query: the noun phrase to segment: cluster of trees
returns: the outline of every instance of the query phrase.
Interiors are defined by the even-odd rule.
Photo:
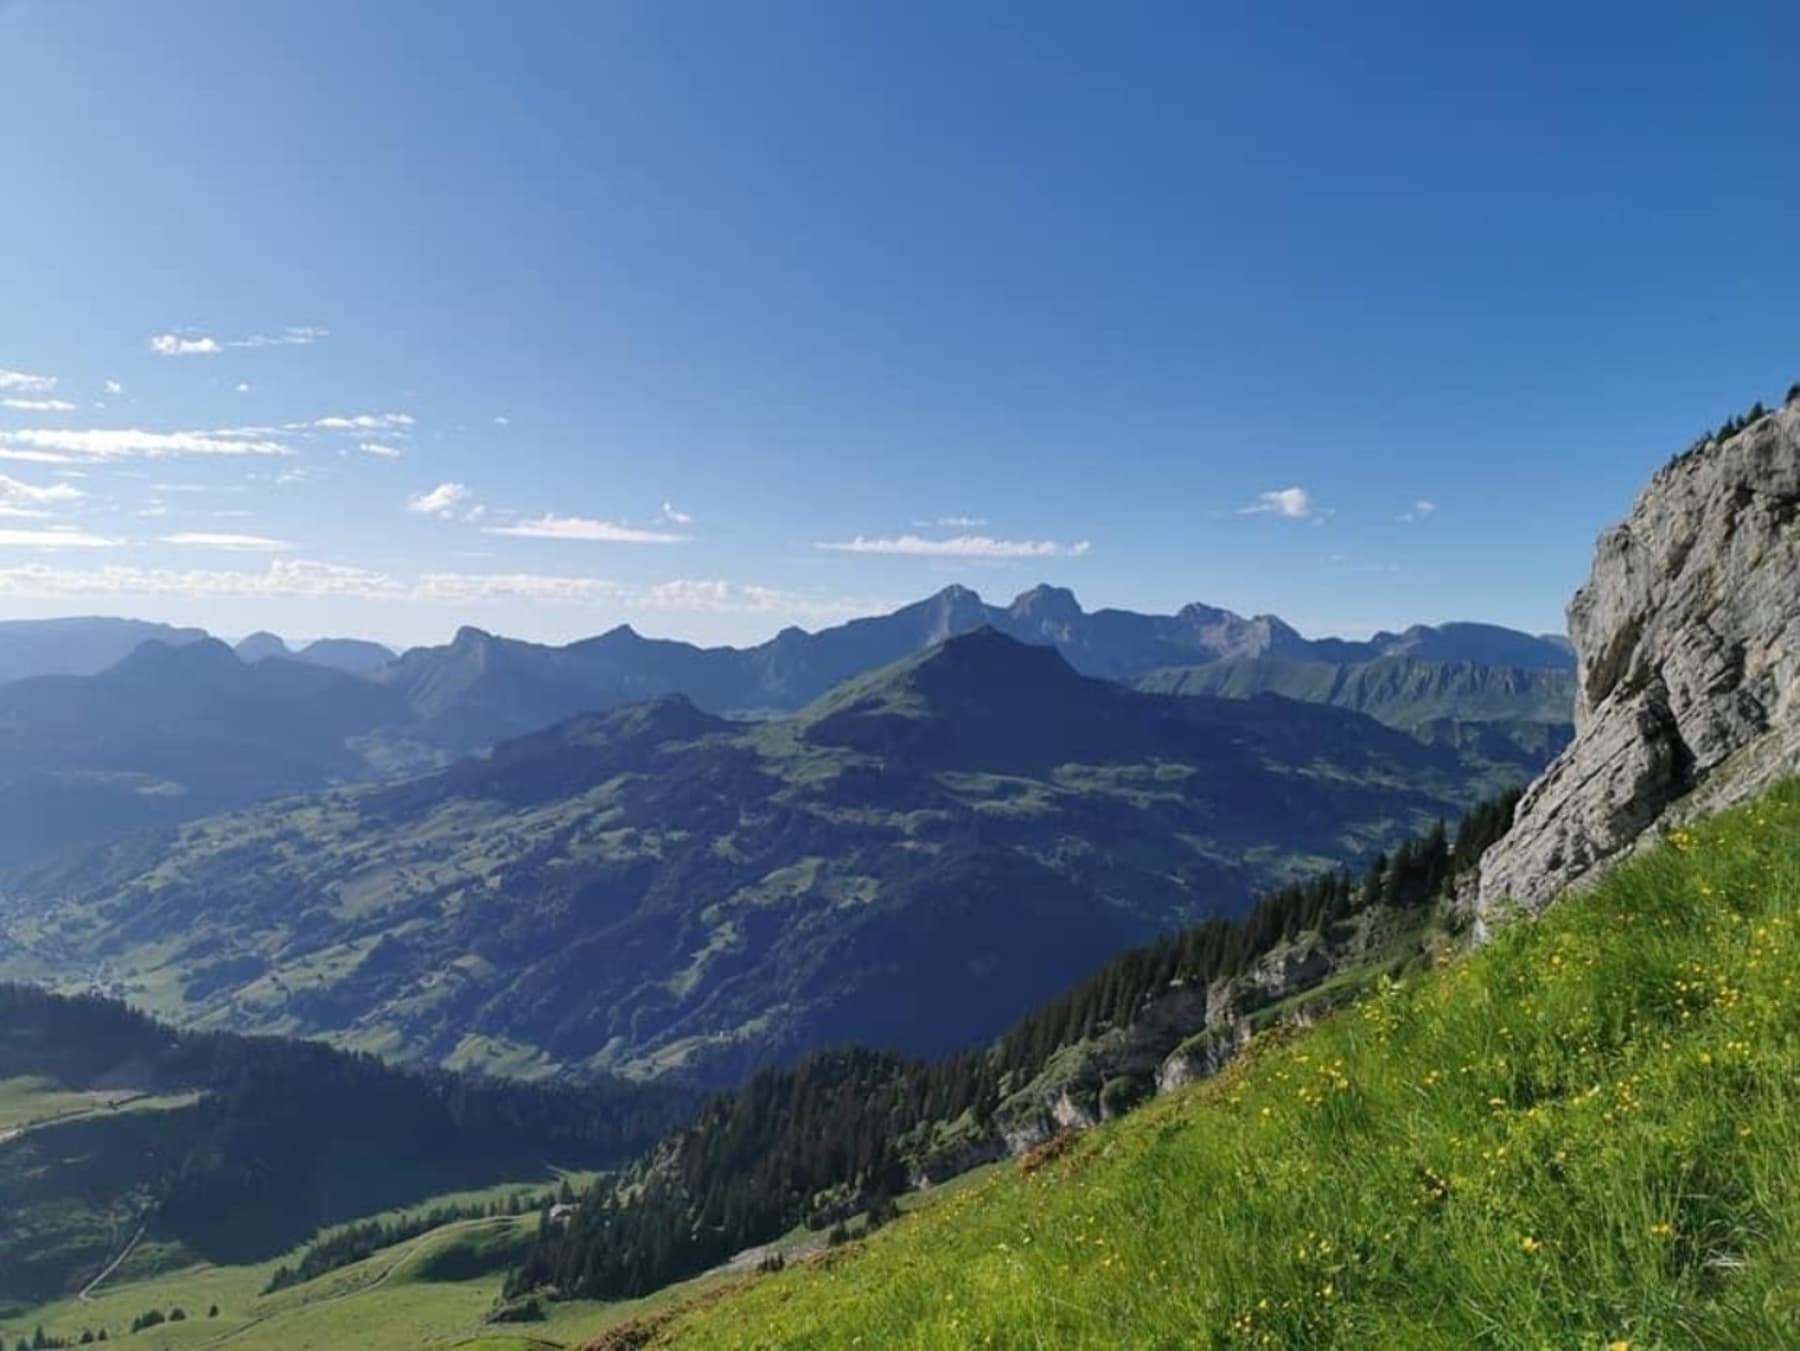
[[[687,1089],[602,1079],[580,1085],[480,1079],[441,1071],[410,1071],[311,1042],[175,1031],[113,1001],[93,997],[65,998],[24,986],[0,984],[0,1080],[30,1074],[81,1089],[126,1066],[136,1083],[160,1092],[200,1092],[192,1106],[81,1123],[68,1128],[117,1138],[129,1133],[134,1174],[120,1182],[147,1199],[151,1225],[202,1253],[242,1261],[272,1256],[326,1225],[343,1222],[373,1206],[398,1207],[445,1190],[481,1186],[539,1171],[550,1160],[576,1167],[606,1167],[639,1154],[688,1115],[695,1098]],[[0,1288],[29,1288],[31,1255],[0,1245]],[[320,1188],[317,1179],[337,1173],[368,1180],[356,1187]],[[328,1196],[359,1210],[343,1214],[321,1200]]]
[[[1443,824],[1376,861],[1359,879],[1341,870],[1264,895],[1241,923],[1209,921],[1114,958],[1065,995],[1021,1020],[996,1043],[925,1064],[857,1048],[816,1054],[792,1069],[765,1072],[704,1104],[697,1115],[621,1178],[592,1187],[566,1225],[541,1225],[537,1241],[504,1287],[509,1300],[546,1288],[563,1297],[635,1298],[708,1268],[804,1222],[841,1225],[847,1212],[891,1214],[891,1198],[907,1188],[915,1164],[934,1176],[956,1168],[953,1159],[931,1159],[932,1139],[954,1122],[961,1141],[981,1136],[1005,1096],[1035,1078],[1059,1051],[1110,1027],[1130,1025],[1147,1005],[1176,985],[1203,986],[1241,973],[1281,942],[1342,921],[1372,906],[1423,908],[1509,827],[1518,795],[1514,793],[1468,812],[1453,838]],[[1130,1085],[1119,1085],[1111,1107],[1124,1111],[1139,1094]]]
[[[704,1105],[694,1120],[670,1137],[621,1184],[592,1187],[564,1226],[545,1225],[521,1267],[512,1273],[503,1292],[508,1300],[546,1286],[564,1294],[616,1298],[645,1294],[788,1230],[837,1189],[876,1193],[904,1190],[907,1175],[896,1142],[908,1119],[905,1090],[908,1074],[921,1067],[872,1051],[851,1049],[814,1055],[790,1070],[760,1073],[735,1092],[717,1095]]]
[[[97,1330],[83,1328],[78,1338],[62,1338],[48,1333],[40,1324],[30,1339],[20,1337],[16,1344],[16,1351],[56,1351],[61,1348],[92,1345],[109,1342],[109,1332],[103,1327]],[[129,1326],[129,1333],[135,1334],[169,1323],[185,1322],[189,1316],[181,1306],[174,1306],[166,1313],[158,1309],[148,1310],[135,1316]],[[219,1313],[218,1305],[213,1305],[208,1312],[208,1318],[216,1318]]]
[[[97,1333],[84,1328],[78,1340],[72,1341],[48,1334],[40,1324],[30,1339],[20,1337],[16,1344],[16,1351],[45,1351],[56,1348],[64,1348],[74,1345],[88,1345],[109,1340],[104,1327]]]
[[[469,1220],[542,1212],[557,1202],[573,1203],[573,1190],[566,1178],[558,1191],[542,1195],[515,1191],[502,1200],[460,1205],[438,1205],[416,1215],[389,1220],[374,1219],[352,1224],[316,1240],[306,1248],[295,1265],[284,1263],[277,1267],[263,1291],[264,1295],[310,1281],[333,1270],[359,1262],[388,1247],[416,1238],[449,1224]]]
[[[1724,440],[1758,423],[1772,412],[1757,400],[1746,413],[1728,418],[1717,429],[1706,432],[1699,436],[1687,450],[1675,456],[1671,463],[1678,463],[1713,443]],[[1789,386],[1784,403],[1790,406],[1800,401],[1800,381]]]

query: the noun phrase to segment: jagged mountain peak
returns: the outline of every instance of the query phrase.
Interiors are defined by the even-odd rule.
[[[1016,618],[1024,619],[1031,618],[1064,621],[1080,619],[1085,613],[1074,592],[1068,588],[1042,583],[1016,596],[1008,611]]]
[[[459,627],[454,635],[450,646],[453,651],[468,651],[486,647],[497,641],[496,635],[474,626],[465,625]]]

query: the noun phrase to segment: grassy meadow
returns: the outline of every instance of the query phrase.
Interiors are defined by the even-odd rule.
[[[1308,1032],[1268,1038],[1218,1079],[1154,1102],[1118,1123],[1004,1169],[856,1245],[646,1320],[618,1343],[738,1347],[1248,1347],[1741,1348],[1800,1346],[1800,788],[1789,784],[1755,805],[1685,831],[1537,920],[1506,927],[1488,947],[1404,984],[1389,984]]]

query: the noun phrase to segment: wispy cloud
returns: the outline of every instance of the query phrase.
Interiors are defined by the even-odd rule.
[[[50,393],[58,383],[58,377],[33,374],[15,370],[0,368],[0,390],[15,391],[30,394]]]
[[[244,338],[220,340],[197,330],[172,331],[154,335],[149,341],[150,349],[157,354],[168,357],[217,355],[227,349],[251,349],[281,346],[308,345],[327,337],[329,331],[320,327],[288,327],[278,334],[255,334]]]
[[[1310,519],[1318,515],[1320,510],[1303,487],[1294,486],[1260,493],[1255,502],[1238,509],[1241,515],[1271,514],[1290,519]]]
[[[473,493],[464,485],[457,482],[443,482],[431,489],[414,494],[407,500],[406,509],[414,513],[448,517],[454,513],[455,509],[471,499]]]
[[[403,449],[377,442],[363,442],[358,445],[358,449],[363,453],[380,458],[397,459],[403,457],[405,453]]]
[[[315,561],[276,558],[260,571],[159,568],[119,565],[90,568],[62,568],[42,563],[0,568],[0,594],[59,599],[126,595],[241,598],[352,599],[382,603],[401,602],[459,608],[488,603],[585,608],[613,612],[744,614],[811,622],[830,622],[889,607],[888,602],[864,597],[836,597],[715,579],[677,579],[639,587],[604,578],[526,573],[429,572],[409,579],[378,570]]]
[[[666,544],[686,542],[692,537],[683,534],[637,528],[603,520],[547,514],[542,517],[509,525],[486,527],[484,532],[492,535],[564,541],[651,544]]]
[[[234,386],[235,392],[241,393],[247,393],[251,392],[252,386],[247,382],[239,382]]]
[[[290,454],[288,447],[254,429],[154,432],[137,429],[42,429],[0,430],[0,457],[51,462],[70,462],[76,458],[113,459],[135,457],[156,458],[185,455],[276,456]]]
[[[165,357],[208,356],[219,354],[223,349],[220,343],[212,337],[203,334],[193,335],[166,332],[152,336],[149,340],[149,346],[152,352]]]
[[[67,465],[75,462],[74,458],[68,455],[53,452],[26,450],[11,448],[0,442],[0,461],[57,465]]]
[[[694,518],[688,513],[677,509],[668,501],[664,501],[661,508],[660,519],[667,523],[680,526],[691,526]]]
[[[262,572],[198,570],[120,566],[86,569],[66,569],[40,564],[0,569],[0,593],[46,598],[68,598],[112,595],[319,598],[337,597],[370,600],[404,600],[412,597],[414,589],[379,571],[314,561],[276,559]]]
[[[1415,501],[1409,510],[1398,515],[1396,519],[1402,522],[1412,522],[1426,519],[1438,511],[1438,505],[1430,499],[1420,498]]]
[[[65,412],[74,411],[76,407],[74,403],[59,399],[44,399],[8,397],[0,399],[0,406],[10,410],[38,412]]]
[[[74,527],[53,526],[40,529],[0,529],[0,547],[52,550],[74,550],[115,548],[127,544],[126,540],[102,536]]]
[[[408,413],[384,412],[385,413],[329,416],[316,419],[309,423],[295,426],[334,431],[359,431],[370,432],[409,429],[415,425],[415,418]]]
[[[71,504],[82,499],[85,494],[71,483],[63,482],[42,486],[30,484],[0,473],[0,515],[14,518],[49,516],[52,508]]]
[[[939,517],[934,520],[917,522],[920,526],[928,528],[968,529],[985,527],[989,523],[986,517],[968,515],[948,515]]]
[[[158,538],[160,543],[174,546],[203,548],[226,552],[267,553],[287,552],[294,547],[290,542],[256,535],[214,532],[180,532]]]
[[[113,379],[109,379],[104,382],[103,388],[105,393],[109,395],[118,395],[124,392],[124,388],[121,382]]]
[[[710,580],[672,580],[651,585],[631,597],[630,604],[636,609],[733,614],[777,615],[826,622],[859,616],[889,608],[884,602],[863,598],[829,597],[714,579]]]
[[[983,560],[1015,560],[1084,556],[1092,547],[1088,540],[1068,542],[999,539],[977,535],[967,535],[941,539],[927,539],[913,534],[889,538],[868,538],[861,536],[845,541],[825,541],[814,543],[817,549],[846,553],[914,557]]]
[[[287,327],[278,335],[253,335],[243,339],[226,341],[223,345],[227,347],[248,349],[281,346],[309,345],[329,336],[329,330],[320,327],[304,326]]]

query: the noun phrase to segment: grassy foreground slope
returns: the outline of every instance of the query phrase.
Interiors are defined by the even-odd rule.
[[[1403,986],[1391,985],[1309,1032],[1262,1044],[1216,1080],[1160,1100],[1050,1156],[1010,1167],[858,1245],[647,1322],[630,1342],[732,1347],[863,1346],[1760,1347],[1800,1344],[1800,1002],[1795,991],[1800,899],[1800,786],[1789,784],[1749,807],[1670,838],[1590,891],[1500,933],[1488,948]]]

